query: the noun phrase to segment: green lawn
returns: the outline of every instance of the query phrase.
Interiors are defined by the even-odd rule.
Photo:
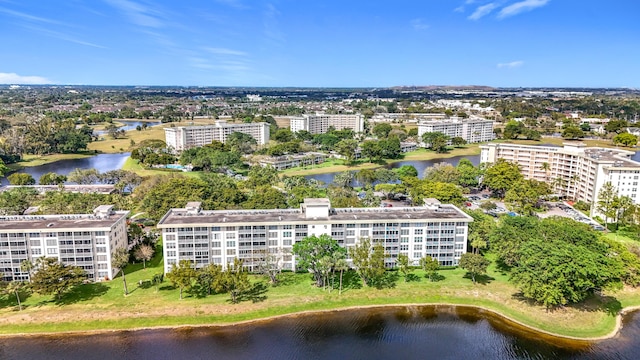
[[[121,169],[131,171],[141,176],[163,175],[174,174],[189,177],[200,177],[201,172],[193,172],[171,171],[151,169],[146,168],[140,164],[137,160],[128,157]]]
[[[482,278],[483,283],[473,284],[461,269],[442,270],[443,281],[429,282],[421,271],[416,271],[417,281],[405,282],[400,277],[395,288],[385,289],[359,288],[354,281],[357,277],[352,273],[345,277],[346,288],[340,296],[337,290],[330,292],[312,286],[309,274],[284,273],[281,286],[269,287],[264,301],[254,303],[250,301],[235,305],[230,304],[226,293],[202,298],[188,293],[184,300],[179,300],[178,291],[167,282],[163,283],[158,291],[152,286],[139,286],[139,282],[149,280],[154,274],[162,272],[162,259],[157,255],[144,270],[141,263],[127,267],[126,277],[130,293],[127,297],[123,295],[123,284],[120,276],[109,282],[83,285],[57,302],[48,296],[32,295],[22,301],[26,309],[19,312],[14,298],[5,296],[0,300],[0,334],[127,329],[146,327],[211,324],[223,324],[300,312],[367,306],[402,304],[454,304],[476,306],[486,308],[525,324],[552,333],[580,337],[595,337],[607,334],[615,327],[615,316],[605,310],[601,300],[593,299],[579,306],[562,308],[551,312],[520,299],[515,288],[507,282],[507,277],[491,265],[488,275]],[[634,289],[613,294],[623,306],[640,305],[640,293]],[[263,281],[261,277],[253,275],[253,281]]]

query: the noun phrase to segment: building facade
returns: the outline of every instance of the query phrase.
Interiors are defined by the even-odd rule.
[[[114,211],[112,205],[103,205],[96,208],[92,214],[60,215],[6,216],[0,217],[0,270],[5,281],[21,281],[29,279],[29,274],[21,269],[21,263],[25,260],[35,261],[38,257],[53,257],[65,264],[78,266],[85,271],[89,280],[99,281],[112,279],[119,270],[111,267],[111,258],[117,248],[127,248],[127,236],[126,219],[129,211]]]
[[[467,250],[468,224],[474,220],[455,206],[440,204],[435,200],[423,207],[365,208],[332,208],[328,199],[306,199],[299,209],[249,210],[222,210],[208,211],[202,210],[199,203],[190,203],[184,208],[170,210],[159,222],[158,228],[162,229],[165,273],[170,271],[173,265],[182,260],[190,260],[198,269],[212,263],[225,266],[236,258],[242,259],[247,267],[254,271],[256,265],[255,260],[264,254],[281,254],[279,264],[282,269],[295,270],[296,259],[292,252],[292,246],[307,236],[326,234],[337,240],[340,245],[348,249],[353,248],[363,238],[382,243],[388,256],[385,261],[386,267],[394,266],[398,254],[406,254],[414,265],[418,265],[419,259],[427,255],[439,260],[441,265],[448,266],[457,265],[461,256]]]
[[[230,135],[236,132],[244,133],[253,137],[259,145],[265,145],[269,140],[269,124],[264,122],[258,123],[244,123],[232,124],[219,120],[212,125],[165,128],[165,137],[167,146],[177,152],[181,152],[190,148],[207,145],[214,141],[218,141],[225,143]]]
[[[258,162],[262,167],[271,166],[279,171],[301,166],[314,165],[320,164],[325,162],[328,156],[327,154],[318,152],[307,152],[308,153],[278,156],[273,156],[261,158]]]
[[[638,185],[640,181],[640,163],[630,159],[634,152],[622,150],[593,147],[587,147],[582,144],[565,143],[563,147],[549,146],[539,146],[508,144],[488,144],[480,146],[481,150],[481,162],[491,164],[501,158],[518,164],[525,178],[532,179],[549,183],[557,194],[571,199],[584,201],[592,205],[592,216],[597,214],[595,208],[600,190],[605,183],[610,182],[617,190],[619,196],[628,196],[636,204],[640,204],[640,189]]]
[[[350,129],[357,133],[364,131],[364,116],[361,114],[317,114],[315,115],[304,115],[300,117],[292,117],[290,120],[290,130],[293,132],[297,132],[303,130],[310,132],[312,134],[319,134],[326,133],[331,126],[337,130]]]
[[[446,120],[429,120],[421,121],[418,125],[418,135],[420,139],[424,133],[439,132],[444,133],[451,138],[460,137],[469,143],[487,142],[494,139],[493,126],[494,122],[483,118],[473,117],[466,119],[454,117]]]

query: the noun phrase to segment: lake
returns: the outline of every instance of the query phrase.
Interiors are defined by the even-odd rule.
[[[612,339],[592,343],[554,338],[527,330],[483,311],[470,308],[447,306],[400,307],[353,310],[286,317],[273,320],[233,326],[131,331],[72,336],[68,335],[0,338],[0,358],[5,359],[211,359],[476,359],[636,359],[640,353],[640,314],[634,313],[626,315],[622,331]]]
[[[120,123],[124,124],[123,125],[119,127],[119,130],[129,131],[130,130],[135,130],[137,126],[141,126],[146,123],[148,127],[155,126],[161,124],[161,122],[157,121],[132,121],[116,120],[116,122]],[[94,130],[94,133],[99,136],[106,134],[106,130]]]
[[[122,168],[130,153],[123,153],[107,154],[105,153],[85,158],[62,160],[38,166],[29,167],[25,167],[18,173],[29,173],[38,182],[40,176],[49,172],[54,172],[58,174],[67,175],[76,168],[86,169],[95,168],[101,173]],[[8,184],[6,177],[1,180],[2,185]]]
[[[424,170],[429,167],[442,162],[451,164],[455,166],[461,159],[466,158],[470,160],[474,165],[478,165],[480,162],[480,155],[472,155],[470,156],[459,156],[428,160],[423,160],[401,161],[392,163],[384,166],[385,168],[392,169],[398,168],[404,165],[412,165],[417,169],[419,178],[423,178]],[[307,178],[321,181],[326,184],[332,183],[335,176],[338,172],[333,172],[331,173],[317,174],[304,176]]]

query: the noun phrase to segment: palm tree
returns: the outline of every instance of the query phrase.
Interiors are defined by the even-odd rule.
[[[541,165],[541,168],[544,172],[545,170],[545,181],[547,181],[549,176],[550,167],[549,163],[545,162],[544,161]]]
[[[125,272],[124,270],[127,265],[129,261],[129,253],[126,248],[118,248],[112,258],[111,263],[112,267],[120,269],[122,275],[124,287],[124,294],[128,296],[127,282],[126,284]]]
[[[334,266],[335,270],[340,272],[339,289],[339,295],[341,294],[343,281],[343,273],[349,269],[349,266],[347,262],[344,258],[342,258],[337,260]]]

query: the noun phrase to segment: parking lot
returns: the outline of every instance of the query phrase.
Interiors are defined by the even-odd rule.
[[[565,202],[546,202],[545,205],[548,210],[536,214],[541,218],[545,218],[553,216],[558,216],[571,218],[575,220],[589,225],[595,229],[600,231],[604,230],[604,227],[594,220],[574,208]],[[467,195],[467,200],[464,204],[470,209],[479,209],[481,204],[490,201],[497,206],[493,209],[484,212],[492,216],[497,217],[503,214],[507,214],[513,216],[519,215],[508,210],[504,203],[496,199],[490,199],[488,194],[476,194],[472,195]]]

